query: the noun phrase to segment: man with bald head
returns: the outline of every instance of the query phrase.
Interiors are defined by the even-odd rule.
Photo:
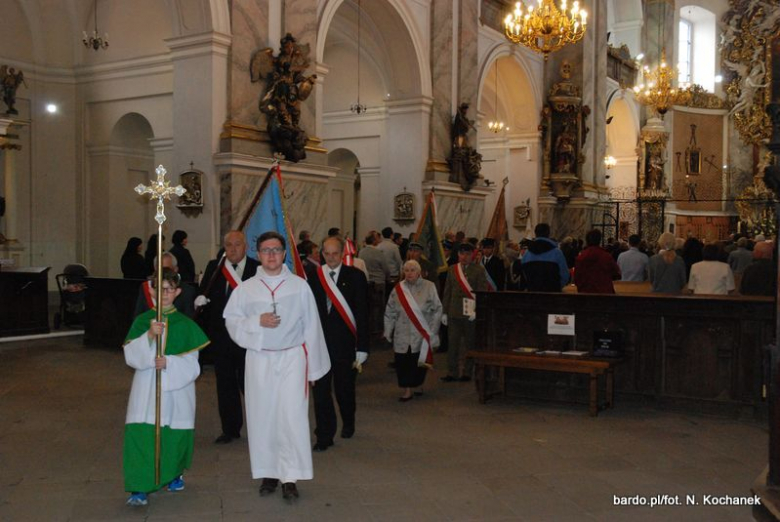
[[[239,437],[244,423],[241,398],[244,388],[245,350],[235,344],[228,334],[223,316],[224,309],[233,290],[242,282],[254,276],[259,263],[246,255],[247,248],[245,236],[241,231],[232,230],[224,236],[223,245],[225,253],[222,259],[213,259],[208,263],[200,287],[200,295],[196,300],[196,305],[203,308],[205,330],[212,343],[217,384],[218,406],[222,427],[222,433],[214,442],[220,444],[226,444]]]
[[[753,261],[745,269],[742,275],[740,286],[740,294],[747,295],[772,296],[776,295],[777,271],[776,263],[773,259],[774,247],[774,243],[769,241],[762,241],[755,244],[753,251]]]
[[[356,400],[355,396],[356,376],[368,358],[369,346],[368,311],[368,283],[362,270],[342,264],[344,240],[337,235],[324,240],[321,253],[326,264],[319,266],[314,277],[308,279],[316,302],[331,364],[330,371],[317,381],[313,389],[316,422],[314,451],[325,451],[334,444],[334,439],[337,429],[337,418],[332,396],[335,395],[342,421],[341,437],[347,439],[352,437],[355,431]]]

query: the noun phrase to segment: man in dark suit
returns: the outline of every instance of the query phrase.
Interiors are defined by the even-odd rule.
[[[315,277],[309,279],[316,301],[331,362],[331,369],[324,377],[317,381],[313,389],[316,423],[315,433],[317,440],[313,451],[324,451],[333,444],[337,421],[331,391],[332,387],[340,410],[342,422],[341,438],[351,438],[355,430],[355,391],[356,375],[368,357],[369,345],[368,312],[368,287],[366,278],[361,270],[342,264],[344,241],[338,235],[325,240],[321,252],[325,262],[319,269]]]
[[[196,305],[203,308],[205,330],[212,343],[217,384],[218,406],[222,427],[222,433],[214,442],[220,444],[225,444],[240,437],[240,432],[243,425],[243,415],[241,398],[244,388],[245,350],[233,342],[226,329],[223,312],[231,293],[237,284],[254,276],[259,262],[246,256],[246,239],[241,231],[230,231],[225,235],[223,245],[226,253],[222,259],[213,259],[208,264],[201,282],[200,295],[196,300]]]
[[[504,262],[499,256],[494,255],[495,247],[495,240],[491,238],[485,238],[481,241],[482,253],[481,262],[490,278],[495,285],[497,291],[503,291],[505,288],[506,278]]]

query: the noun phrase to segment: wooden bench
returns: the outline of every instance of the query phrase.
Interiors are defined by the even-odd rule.
[[[606,408],[612,408],[614,403],[614,380],[613,375],[614,367],[622,361],[618,359],[596,359],[587,357],[582,358],[499,352],[469,351],[466,356],[474,361],[475,365],[476,382],[480,403],[484,403],[488,397],[486,390],[485,368],[490,366],[499,368],[499,393],[505,394],[505,368],[516,368],[567,373],[578,373],[590,375],[589,411],[591,416],[596,416],[599,410],[598,399],[598,377],[604,374],[606,383]]]

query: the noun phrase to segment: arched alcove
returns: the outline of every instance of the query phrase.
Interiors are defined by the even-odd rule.
[[[617,165],[606,173],[609,177],[606,181],[607,186],[616,197],[633,197],[636,192],[637,176],[636,167],[637,155],[636,150],[639,131],[636,109],[631,102],[616,91],[607,108],[607,119],[610,123],[606,125],[606,141],[607,147],[606,154],[614,157],[617,161]]]
[[[538,89],[532,81],[528,67],[522,56],[507,45],[500,44],[487,57],[480,77],[478,116],[478,150],[483,155],[482,174],[488,182],[498,187],[486,200],[486,212],[490,215],[495,207],[503,180],[508,179],[505,196],[508,223],[512,223],[513,209],[530,199],[532,208],[536,207],[540,174],[540,164],[537,157],[539,142],[538,129],[540,108],[538,102]],[[497,119],[505,124],[505,129],[497,134],[488,130],[488,122]],[[510,228],[510,238],[516,240],[526,235],[527,231]]]
[[[138,113],[128,113],[120,118],[111,131],[108,145],[90,147],[89,152],[89,175],[88,179],[89,195],[88,246],[90,271],[95,275],[115,277],[121,277],[119,260],[129,237],[136,236],[146,239],[153,233],[149,198],[138,196],[134,191],[135,186],[148,183],[154,176],[154,154],[148,141],[154,137],[151,125],[147,119]]]
[[[317,38],[316,60],[331,66],[329,48],[345,45],[345,39],[351,43],[345,46],[357,49],[357,21],[359,12],[361,23],[361,45],[367,50],[361,56],[377,62],[377,70],[385,71],[385,75],[390,81],[386,86],[393,100],[431,95],[431,80],[423,43],[405,3],[398,0],[376,0],[361,2],[359,10],[356,0],[328,0],[323,4]],[[348,77],[355,77],[351,69],[357,61],[355,57],[350,66]],[[334,76],[336,72],[331,68],[328,77]]]

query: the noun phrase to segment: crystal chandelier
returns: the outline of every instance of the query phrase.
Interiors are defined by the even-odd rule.
[[[504,130],[504,123],[498,119],[498,105],[497,101],[498,83],[498,60],[496,60],[495,67],[495,77],[494,100],[494,110],[495,120],[488,122],[488,130],[493,133],[496,134]]]
[[[94,1],[94,30],[91,35],[84,31],[82,41],[86,48],[91,48],[96,51],[101,48],[105,49],[109,46],[108,37],[108,33],[105,33],[102,38],[98,32],[97,17],[97,0]]]
[[[607,155],[604,159],[604,163],[607,170],[609,170],[615,167],[617,163],[617,161],[615,157],[611,155]]]
[[[683,84],[678,88],[674,88],[673,80],[677,75],[675,68],[668,66],[666,62],[665,47],[661,52],[661,60],[659,66],[651,72],[646,65],[644,69],[645,75],[650,81],[646,84],[637,85],[633,89],[637,100],[642,104],[652,108],[663,119],[664,115],[674,105],[681,105],[687,103],[691,97],[689,85]]]
[[[543,54],[545,61],[550,53],[556,51],[566,45],[580,40],[584,35],[587,22],[587,12],[579,7],[579,2],[575,0],[567,14],[567,0],[561,0],[559,10],[551,0],[537,0],[538,6],[529,5],[525,8],[523,2],[517,2],[515,10],[506,16],[504,23],[506,38],[515,43],[520,43],[534,51]]]
[[[358,37],[357,60],[357,103],[350,105],[350,111],[358,115],[365,113],[367,111],[367,107],[360,102],[360,70],[361,56],[360,58],[361,50],[361,2],[358,0]]]

